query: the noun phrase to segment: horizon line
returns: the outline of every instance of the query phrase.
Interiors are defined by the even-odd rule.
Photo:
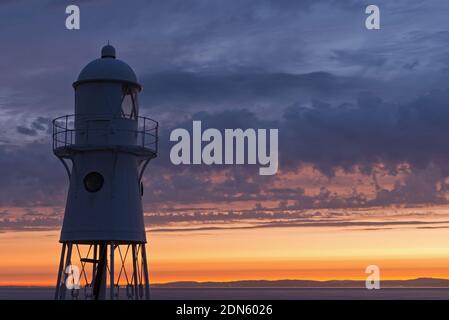
[[[247,279],[242,280],[220,281],[207,281],[185,280],[166,282],[149,283],[151,287],[168,288],[172,285],[192,284],[194,288],[207,288],[207,286],[201,287],[203,285],[210,285],[219,284],[223,285],[230,284],[247,283],[251,282],[256,283],[258,282],[263,283],[271,283],[273,284],[281,282],[310,282],[318,284],[323,284],[331,282],[336,283],[342,283],[346,282],[357,283],[365,283],[367,280],[357,279],[335,279],[325,280],[303,279],[276,279],[278,280],[260,279],[255,280]],[[449,278],[421,277],[416,278],[402,279],[394,279],[380,280],[380,283],[390,283],[394,282],[405,283],[418,280],[425,281],[444,281],[448,282],[448,289],[449,287]],[[52,288],[55,286],[49,285],[17,285],[11,284],[9,285],[0,285],[0,288]],[[295,288],[295,287],[283,286],[277,288]],[[224,286],[220,287],[218,286],[214,288],[234,288]],[[253,287],[256,288],[275,288],[277,287]],[[329,287],[332,288],[351,288],[349,287]],[[182,286],[177,288],[190,288],[187,286]],[[298,288],[308,288],[307,286],[296,287]],[[236,288],[252,288],[250,287],[233,287]],[[319,288],[314,286],[309,288]],[[434,287],[437,288],[445,288],[443,287]],[[122,284],[126,286],[126,283]],[[432,288],[431,286],[426,288]],[[177,287],[170,287],[175,288]],[[327,287],[320,287],[325,288]]]

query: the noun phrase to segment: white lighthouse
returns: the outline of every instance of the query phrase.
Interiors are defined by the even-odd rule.
[[[75,92],[75,114],[63,116],[53,121],[53,152],[63,163],[67,171],[70,183],[60,239],[62,249],[55,296],[56,299],[76,298],[105,299],[127,298],[132,299],[149,299],[149,284],[146,251],[146,237],[142,205],[143,187],[141,180],[148,162],[157,156],[157,138],[158,122],[139,115],[138,97],[141,87],[134,72],[128,64],[116,58],[115,48],[108,44],[101,49],[101,58],[94,60],[85,66],[73,84]]]

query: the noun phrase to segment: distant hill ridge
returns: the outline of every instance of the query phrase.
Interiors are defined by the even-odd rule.
[[[175,282],[160,284],[152,284],[152,287],[159,288],[365,288],[365,281],[359,280],[332,280],[326,281],[304,280],[287,280],[247,280],[223,282],[206,282],[184,281]],[[380,282],[381,288],[449,288],[449,279],[427,278],[416,278],[418,279],[402,280],[385,280]]]

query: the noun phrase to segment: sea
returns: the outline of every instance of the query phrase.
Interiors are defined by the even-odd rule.
[[[449,300],[449,288],[387,288],[376,290],[370,290],[359,288],[151,288],[151,299],[158,300],[266,300]],[[54,292],[54,288],[46,287],[0,287],[0,300],[48,300],[53,299]]]

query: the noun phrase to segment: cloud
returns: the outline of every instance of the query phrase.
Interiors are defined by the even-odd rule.
[[[303,228],[332,227],[342,228],[355,227],[377,227],[377,228],[385,226],[412,226],[418,228],[424,228],[423,226],[430,224],[447,224],[449,221],[434,222],[422,221],[383,221],[379,222],[367,221],[332,222],[306,222],[297,223],[289,221],[283,222],[272,222],[261,224],[257,224],[249,226],[206,226],[186,228],[154,228],[149,230],[152,232],[181,232],[204,231],[229,230],[265,229],[266,228]]]
[[[21,134],[29,136],[35,136],[37,135],[37,131],[33,129],[28,128],[23,126],[17,126],[17,132],[19,132]]]
[[[145,88],[143,92],[144,98],[149,104],[153,114],[175,110],[183,112],[187,111],[192,112],[203,110],[221,110],[225,106],[243,107],[254,111],[261,107],[270,114],[272,114],[287,105],[297,101],[301,95],[306,102],[306,98],[320,97],[324,99],[331,97],[340,97],[350,92],[362,91],[364,80],[348,77],[340,77],[327,72],[316,72],[305,74],[299,74],[260,72],[254,72],[242,70],[237,72],[214,74],[178,72],[168,72],[152,74],[142,77],[142,82]]]
[[[4,45],[0,67],[0,207],[63,206],[67,184],[64,170],[51,152],[50,119],[73,112],[73,82],[83,66],[99,56],[99,48],[109,39],[117,48],[118,56],[128,62],[136,71],[145,87],[140,100],[142,113],[161,121],[160,156],[150,164],[145,179],[145,208],[173,205],[194,206],[207,202],[219,204],[233,202],[280,202],[285,210],[305,208],[333,208],[412,203],[446,203],[449,169],[447,145],[449,110],[449,68],[447,15],[448,3],[435,0],[419,3],[379,0],[378,4],[382,9],[382,32],[370,33],[364,28],[364,1],[255,1],[246,0],[219,4],[201,1],[182,4],[177,1],[138,1],[132,6],[116,1],[81,1],[82,29],[74,33],[63,29],[65,3],[43,1],[38,15],[34,6],[26,6],[24,1],[3,1],[0,16],[0,39]],[[170,130],[179,127],[189,128],[192,120],[202,120],[204,127],[229,128],[280,128],[280,175],[273,177],[259,177],[256,166],[174,167],[168,160]],[[356,172],[360,181],[372,183],[373,195],[366,194],[354,181],[353,192],[343,195],[332,188],[332,182],[339,182],[341,170],[346,173]],[[306,166],[315,167],[320,184],[313,193],[301,180],[293,185],[287,180]],[[387,187],[380,181],[382,174],[395,181]],[[217,215],[217,219],[239,217]],[[180,219],[171,215],[164,219]]]
[[[45,218],[25,219],[20,218],[18,219],[10,219],[6,218],[4,219],[0,219],[0,231],[39,231],[52,230],[60,228],[62,223],[61,219],[50,217]]]
[[[370,169],[375,164],[380,162],[390,166],[394,170],[398,163],[407,162],[414,168],[422,169],[433,163],[437,165],[442,169],[444,174],[448,174],[448,155],[445,151],[448,143],[446,138],[449,133],[445,120],[449,115],[449,95],[448,90],[440,90],[420,97],[410,103],[402,105],[383,102],[381,98],[364,94],[359,98],[357,104],[346,104],[329,107],[320,107],[306,108],[299,105],[293,105],[284,112],[284,121],[280,125],[281,130],[287,138],[281,139],[281,146],[290,148],[290,152],[283,152],[284,164],[296,166],[298,161],[303,161],[313,163],[323,172],[331,173],[336,166],[348,169],[356,165]],[[296,148],[291,148],[294,139]]]
[[[16,127],[18,133],[27,136],[35,137],[39,135],[47,136],[51,133],[52,129],[51,119],[46,117],[42,117],[40,116],[35,119],[33,119],[29,126],[24,126],[20,125]]]
[[[243,109],[219,111],[204,111],[196,113],[182,122],[176,122],[171,126],[161,126],[160,156],[149,165],[149,173],[145,177],[145,204],[150,205],[157,203],[184,203],[244,201],[273,201],[290,200],[297,203],[296,208],[376,206],[400,203],[446,203],[447,184],[445,180],[449,172],[449,158],[446,152],[448,129],[444,120],[449,117],[449,94],[445,91],[435,91],[404,105],[387,103],[377,96],[369,93],[360,94],[355,104],[334,105],[315,100],[311,106],[292,105],[284,110],[279,120],[265,120],[252,111]],[[173,143],[168,141],[169,133],[176,127],[191,129],[192,120],[201,120],[204,128],[213,127],[222,130],[226,128],[279,128],[280,158],[280,174],[271,178],[258,176],[256,166],[175,166],[170,163],[169,152]],[[57,160],[52,154],[48,141],[12,147],[2,146],[0,150],[0,173],[3,177],[1,201],[6,205],[13,203],[47,203],[53,205],[63,205],[66,180],[62,166],[58,169]],[[351,195],[343,196],[322,185],[320,193],[308,195],[302,185],[273,188],[273,183],[282,183],[282,179],[305,165],[310,165],[329,178],[334,178],[338,169],[348,173],[357,172],[376,183],[376,171],[379,166],[392,177],[398,177],[405,163],[407,167],[405,180],[398,180],[391,190],[377,183],[374,198],[370,198],[362,192],[356,191]],[[32,122],[29,127],[41,126],[45,130],[48,120],[41,118]],[[220,180],[213,178],[225,174]]]
[[[26,207],[33,206],[58,205],[62,206],[67,188],[67,177],[64,176],[64,171],[56,158],[51,151],[51,146],[48,142],[42,143],[30,143],[22,146],[4,145],[0,145],[0,207],[21,206]]]
[[[332,59],[334,59],[340,63],[352,66],[357,65],[362,66],[366,68],[374,68],[382,66],[386,63],[387,59],[385,56],[375,53],[367,51],[361,51],[357,52],[349,50],[335,50]]]

